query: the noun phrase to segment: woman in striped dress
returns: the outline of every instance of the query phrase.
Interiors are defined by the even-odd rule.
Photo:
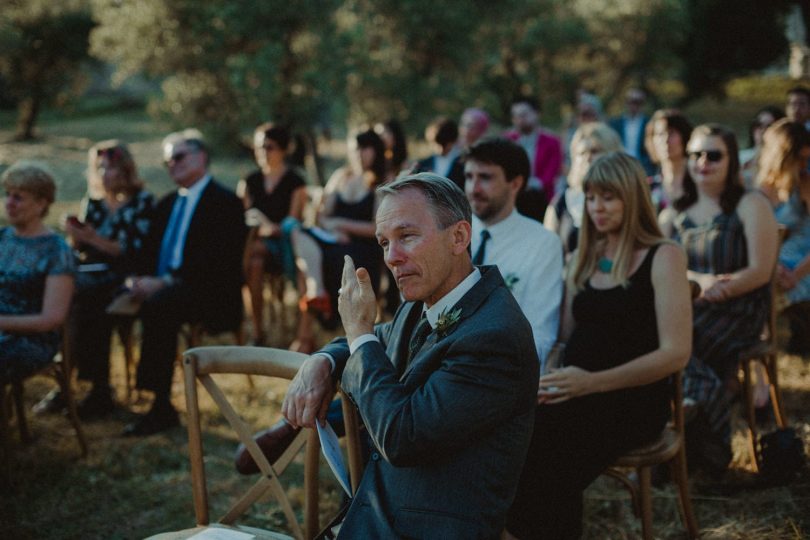
[[[719,125],[701,125],[692,132],[687,148],[689,174],[684,183],[683,208],[674,221],[675,234],[688,254],[688,277],[701,285],[702,294],[694,303],[693,357],[684,373],[684,401],[695,414],[690,416],[706,428],[689,451],[695,455],[689,460],[719,471],[726,466],[731,456],[729,448],[728,402],[737,390],[738,353],[758,340],[769,312],[770,293],[769,284],[777,253],[777,225],[767,199],[758,192],[745,192],[741,178],[736,139],[731,131]]]

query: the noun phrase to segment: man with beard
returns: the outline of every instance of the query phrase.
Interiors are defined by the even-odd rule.
[[[504,138],[488,138],[475,143],[465,154],[465,191],[473,210],[472,227],[472,243],[473,263],[477,265],[493,264],[498,266],[506,282],[531,325],[539,359],[544,362],[557,337],[559,324],[559,310],[562,298],[562,249],[559,237],[537,222],[518,213],[515,208],[517,198],[529,173],[529,161],[523,149],[517,144]]]

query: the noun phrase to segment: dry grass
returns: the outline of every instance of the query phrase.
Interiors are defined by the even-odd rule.
[[[37,439],[29,448],[16,445],[13,472],[0,492],[0,539],[141,538],[160,531],[184,528],[194,524],[187,455],[185,429],[179,428],[160,435],[137,439],[121,438],[119,432],[135,411],[142,411],[146,404],[136,401],[106,420],[85,423],[91,451],[87,460],[78,460],[78,447],[67,420],[52,416],[28,417]],[[703,539],[796,539],[810,537],[810,475],[806,474],[786,487],[759,487],[755,478],[744,470],[748,453],[741,422],[735,424],[734,464],[722,481],[694,475],[691,480],[692,496]],[[201,401],[204,416],[206,459],[214,509],[224,510],[231,495],[250,482],[234,474],[231,459],[237,440],[204,392]],[[616,482],[604,476],[586,492],[585,538],[640,538],[640,524],[633,515],[627,494]],[[243,376],[227,376],[220,382],[250,424],[258,429],[276,421],[287,383],[257,379],[252,390]],[[780,368],[788,416],[810,452],[810,363],[796,356],[781,355]],[[654,491],[654,523],[656,538],[675,539],[684,537],[674,488],[668,485]],[[286,530],[285,519],[274,503],[255,507],[247,522],[253,525]],[[340,490],[325,469],[321,475],[325,519],[340,503]],[[296,504],[296,512],[302,512],[301,455],[286,478]],[[52,382],[36,377],[27,383],[27,399],[30,406],[48,390]],[[121,352],[117,347],[113,355],[113,380],[122,398],[124,385]],[[182,383],[178,372],[173,390],[173,402],[185,413]],[[274,345],[281,346],[291,338],[276,332]],[[294,302],[288,302],[288,320],[294,316]]]

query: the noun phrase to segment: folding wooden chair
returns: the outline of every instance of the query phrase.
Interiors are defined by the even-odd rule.
[[[72,385],[72,375],[73,371],[70,355],[66,352],[70,349],[65,341],[69,333],[63,329],[62,333],[63,337],[62,350],[57,354],[52,362],[37,373],[53,377],[59,385],[61,394],[64,398],[67,406],[68,417],[74,429],[80,449],[80,457],[86,457],[88,452],[86,440],[79,420]],[[27,422],[24,399],[24,380],[15,380],[8,384],[11,388],[11,394],[7,392],[6,386],[0,384],[0,436],[4,453],[4,458],[10,465],[11,457],[9,418],[12,411],[16,419],[21,441],[26,444],[33,441]]]
[[[677,487],[678,491],[681,516],[690,539],[698,538],[699,532],[689,495],[684,433],[684,418],[682,406],[683,398],[681,376],[680,371],[673,375],[672,422],[663,431],[658,439],[643,447],[635,449],[620,457],[612,467],[607,470],[605,474],[617,479],[628,489],[631,495],[635,514],[642,519],[642,537],[646,540],[652,540],[652,497],[651,474],[652,467],[669,462],[671,476]],[[627,474],[628,469],[635,471],[639,484]]]
[[[239,374],[292,379],[307,355],[279,349],[250,347],[199,347],[185,352],[183,360],[188,418],[189,446],[193,495],[197,526],[191,529],[154,536],[152,540],[162,540],[187,538],[209,527],[249,532],[259,538],[291,538],[283,534],[237,525],[237,520],[256,502],[269,495],[277,500],[296,539],[311,539],[319,532],[318,507],[318,474],[320,443],[317,431],[304,429],[274,464],[269,463],[252,437],[252,430],[239,416],[213,377],[219,374]],[[229,510],[213,525],[210,520],[197,388],[197,379],[202,384],[256,462],[262,475],[251,488],[233,504]],[[299,524],[279,477],[304,445],[306,449],[304,480],[305,500],[304,525]],[[361,475],[361,464],[357,417],[348,400],[344,398],[343,403],[352,490],[356,491]]]

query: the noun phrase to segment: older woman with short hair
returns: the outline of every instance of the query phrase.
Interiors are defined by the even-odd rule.
[[[618,133],[606,124],[601,122],[590,122],[578,127],[572,138],[570,146],[571,164],[565,189],[554,197],[546,211],[544,219],[544,227],[560,235],[566,260],[576,248],[585,206],[585,195],[581,185],[590,165],[595,159],[604,153],[622,150],[622,144]]]
[[[53,178],[42,166],[29,162],[18,162],[2,174],[2,184],[5,191],[5,209],[9,225],[0,229],[0,385],[28,377],[52,361],[59,347],[59,328],[66,319],[73,291],[73,258],[70,249],[63,239],[47,227],[42,221],[55,197],[55,184]]]

